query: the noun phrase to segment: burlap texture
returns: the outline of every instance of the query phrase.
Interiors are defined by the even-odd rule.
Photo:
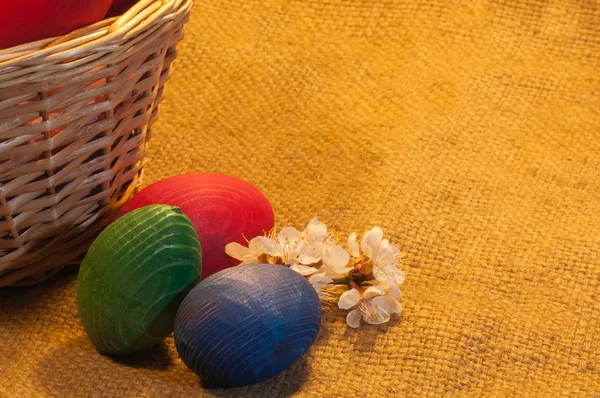
[[[303,225],[316,215],[343,234],[380,225],[405,253],[404,313],[389,325],[352,330],[346,327],[342,311],[326,314],[318,341],[305,357],[281,375],[256,386],[232,390],[207,390],[177,356],[171,339],[152,351],[117,361],[99,355],[87,339],[78,320],[74,296],[76,272],[64,272],[41,287],[0,292],[0,397],[128,396],[137,397],[230,396],[397,397],[478,396],[600,396],[600,7],[593,1],[421,1],[353,0],[261,1],[203,0],[196,3],[153,137],[145,184],[178,173],[212,171],[241,177],[260,187],[273,204],[278,225]]]

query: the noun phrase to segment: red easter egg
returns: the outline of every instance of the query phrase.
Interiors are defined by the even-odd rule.
[[[112,3],[112,0],[60,0],[48,18],[46,23],[42,32],[42,37],[51,37],[63,35],[84,26],[100,21],[104,18]]]
[[[107,14],[108,17],[116,16],[121,15],[131,8],[134,4],[138,2],[138,0],[113,0],[110,9]]]
[[[86,25],[103,20],[113,0],[0,0],[0,48],[6,48],[29,42],[51,37],[60,36]]]
[[[246,239],[250,239],[272,229],[274,224],[274,216],[272,207],[264,195],[256,187],[245,181],[228,175],[205,173],[174,176],[157,182],[141,190],[128,201],[118,212],[117,218],[138,208],[154,204],[163,204],[177,206],[188,216],[194,225],[201,244],[202,254],[202,279],[221,270],[240,263],[225,254],[225,245],[231,242],[246,244]]]
[[[39,38],[38,36],[45,19],[56,5],[59,0],[24,0],[20,1],[8,0],[0,0],[0,48],[6,48],[36,40]]]

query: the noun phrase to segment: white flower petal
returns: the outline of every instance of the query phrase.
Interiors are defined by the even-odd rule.
[[[355,289],[350,289],[342,294],[340,298],[338,303],[338,307],[341,309],[348,309],[354,306],[359,302],[360,298],[360,293]]]
[[[388,280],[391,292],[393,297],[397,298],[401,298],[402,297],[401,292],[398,285],[396,284],[394,280]]]
[[[339,246],[335,245],[329,245],[325,248],[325,252],[323,256],[323,263],[330,266],[334,269],[346,268],[350,260],[350,256],[346,250]]]
[[[359,246],[356,239],[357,239],[357,234],[354,232],[349,235],[349,236],[347,240],[347,245],[349,254],[354,257],[359,257],[360,253]]]
[[[317,263],[322,259],[325,249],[323,243],[313,243],[315,244],[305,245],[299,255],[300,263],[307,265]]]
[[[305,232],[306,230],[306,239],[310,242],[318,241],[322,241],[327,235],[327,228],[325,223],[319,221],[317,217],[314,217],[307,226]]]
[[[271,239],[263,236],[259,236],[254,238],[250,241],[250,249],[254,252],[259,254],[264,253],[271,256],[281,256],[281,249],[279,245]]]
[[[349,313],[348,314],[346,318],[346,321],[349,326],[353,328],[359,328],[360,326],[361,315],[359,311],[355,309],[356,310],[353,310]]]
[[[257,236],[249,241],[248,248],[253,252],[258,254],[262,253],[262,245],[261,240],[267,238],[265,239],[270,239],[263,236]]]
[[[325,265],[324,267],[329,271],[328,274],[329,275],[333,274],[334,276],[339,277],[346,275],[354,269],[353,267],[342,267],[336,268],[334,269]]]
[[[293,245],[301,239],[302,234],[296,229],[292,227],[285,227],[279,232],[278,237],[278,241],[281,246],[284,246],[285,244],[289,244]]]
[[[326,273],[324,272],[317,272],[319,273],[315,273],[309,277],[308,281],[312,283],[317,281],[317,280],[326,276]]]
[[[372,286],[376,286],[382,289],[387,292],[388,289],[390,289],[390,284],[389,284],[387,279],[383,281],[372,281],[370,282],[374,285]]]
[[[385,311],[390,314],[396,313],[400,313],[402,311],[402,307],[400,303],[392,297],[385,295],[387,296],[380,296],[376,297],[371,300],[374,305],[378,306]]]
[[[333,283],[333,279],[329,277],[322,277],[320,282],[318,283],[322,283],[329,284]]]
[[[299,264],[295,264],[295,265],[290,266],[290,269],[304,276],[312,275],[318,271],[316,268],[303,265]]]
[[[333,282],[333,281],[334,280],[329,277],[325,276],[325,272],[321,272],[311,275],[308,279],[309,283],[311,283],[311,284],[318,294],[322,291],[325,286]]]
[[[383,310],[378,306],[373,306],[374,310],[377,315],[375,316],[371,316],[363,319],[370,324],[380,324],[388,322],[390,319],[390,314]]]
[[[391,255],[390,244],[388,239],[382,239],[379,244],[378,247],[378,251],[377,255],[378,259],[383,260],[384,260],[385,257],[389,257]]]
[[[388,239],[383,239],[377,250],[377,253],[374,259],[374,263],[382,268],[390,266],[396,266],[398,262],[398,257],[400,253],[399,249],[394,246],[390,246]]]
[[[225,253],[229,256],[241,261],[243,261],[245,256],[252,255],[252,251],[248,248],[236,242],[231,242],[225,246]]]
[[[378,256],[374,263],[376,265],[383,269],[384,268],[392,267],[397,269],[398,265],[398,258],[395,256],[388,255],[384,255],[382,256]]]
[[[365,233],[361,242],[361,247],[362,251],[367,257],[372,258],[377,254],[377,250],[380,243],[383,238],[383,230],[379,227],[375,227]]]
[[[390,244],[388,239],[383,239],[380,245],[380,249],[384,251],[390,255],[396,257],[400,254],[400,250],[399,248],[395,246]]]
[[[394,275],[394,279],[396,283],[396,284],[400,285],[401,284],[405,281],[405,275],[404,271],[400,270],[401,269],[396,268],[396,271]]]
[[[388,239],[382,239],[380,243],[380,247],[384,250],[386,250],[390,248],[390,244]]]
[[[328,284],[333,282],[333,279],[327,276],[325,272],[317,272],[319,273],[315,273],[308,278],[308,281],[312,284],[320,284],[318,283]]]
[[[367,322],[371,324],[379,324],[387,322],[390,318],[390,314],[387,308],[381,307],[378,303],[373,300],[368,299],[364,299],[359,302],[358,309],[361,314],[363,319]],[[384,301],[384,305],[386,304]]]
[[[381,272],[385,275],[387,281],[392,285],[399,285],[403,283],[405,279],[405,275],[403,271],[395,266],[389,266],[382,269],[381,268]]]
[[[370,286],[365,292],[363,296],[367,299],[371,299],[374,297],[379,296],[386,295],[386,291],[383,289],[379,287],[375,286]]]
[[[326,275],[333,278],[340,278],[347,274],[354,268],[340,268],[336,270],[335,270],[331,267],[324,264],[320,268],[321,271],[325,271]]]
[[[386,275],[378,266],[374,265],[373,268],[373,276],[379,281],[383,281],[387,280],[387,276]]]

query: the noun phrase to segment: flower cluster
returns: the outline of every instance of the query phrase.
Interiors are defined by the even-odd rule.
[[[361,320],[371,324],[378,324],[388,322],[392,314],[401,312],[401,306],[397,299],[401,297],[399,285],[404,282],[404,272],[398,267],[400,250],[383,237],[382,228],[375,227],[365,233],[359,245],[356,232],[349,235],[345,248],[338,245],[334,235],[327,231],[327,226],[314,217],[302,232],[292,227],[286,227],[277,233],[274,229],[265,236],[258,236],[249,241],[247,247],[234,242],[227,245],[225,250],[228,255],[241,261],[241,264],[261,263],[280,264],[288,267],[306,277],[324,302],[337,301],[339,308],[350,311],[346,318],[348,325],[354,328],[360,327]],[[346,291],[338,297],[336,286],[346,286]]]

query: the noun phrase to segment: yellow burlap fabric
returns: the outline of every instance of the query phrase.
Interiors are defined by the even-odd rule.
[[[404,313],[388,325],[348,330],[342,311],[325,314],[320,337],[306,356],[283,374],[256,386],[231,390],[207,390],[178,357],[171,338],[158,348],[128,359],[114,360],[99,355],[87,339],[78,320],[74,295],[76,271],[67,271],[39,287],[0,292],[0,397],[92,396],[126,397],[241,396],[383,397],[492,396],[600,396],[600,7],[590,1],[468,1],[308,0],[304,1],[204,0],[196,3],[153,137],[145,184],[179,173],[213,171],[245,178],[263,190],[274,206],[277,224],[303,227],[315,214],[343,235],[379,224],[405,254]]]

